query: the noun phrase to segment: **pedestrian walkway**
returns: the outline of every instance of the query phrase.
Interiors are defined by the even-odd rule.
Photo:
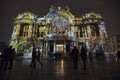
[[[83,65],[82,64],[81,60],[79,60],[79,65],[78,70],[74,70],[73,68],[72,61],[70,58],[71,57],[69,57],[59,60],[41,60],[43,61],[43,65],[42,67],[38,65],[37,66],[36,68],[32,68],[29,66],[30,64],[31,59],[24,59],[17,58],[14,65],[12,70],[9,70],[3,71],[3,69],[0,73],[0,80],[120,80],[120,64],[118,64],[111,58],[100,58],[98,59],[94,58],[92,63],[91,65],[88,61],[87,65],[87,69],[85,72],[82,68]]]

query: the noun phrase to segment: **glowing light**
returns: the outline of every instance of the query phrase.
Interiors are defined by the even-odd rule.
[[[61,9],[61,7],[58,7],[58,9]]]

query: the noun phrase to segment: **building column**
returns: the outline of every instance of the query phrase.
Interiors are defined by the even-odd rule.
[[[56,53],[56,42],[55,39],[53,44],[54,48],[53,53]]]
[[[45,47],[46,49],[45,50],[46,56],[47,58],[48,52],[48,41],[46,41],[46,45]]]
[[[64,41],[64,52],[66,55],[66,41]]]

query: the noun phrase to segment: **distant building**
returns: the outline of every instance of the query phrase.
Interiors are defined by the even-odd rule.
[[[67,7],[63,9],[59,7],[60,8],[54,8],[53,5],[50,9],[50,11],[45,16],[40,18],[35,15],[34,13],[26,12],[18,15],[15,19],[14,24],[14,29],[11,38],[10,45],[11,45],[15,48],[17,53],[27,53],[31,52],[33,47],[34,47],[41,50],[44,56],[47,56],[49,50],[51,53],[55,53],[59,52],[65,55],[70,52],[73,46],[77,46],[79,49],[81,45],[81,43],[86,43],[88,50],[90,46],[91,47],[95,49],[96,49],[97,45],[101,46],[103,42],[107,39],[107,34],[103,17],[98,13],[92,12],[82,15],[82,17],[76,17],[71,13],[69,8],[67,8]]]
[[[109,38],[109,44],[112,44],[109,46],[111,49],[111,51],[113,55],[115,55],[117,50],[120,49],[120,35],[116,35]]]

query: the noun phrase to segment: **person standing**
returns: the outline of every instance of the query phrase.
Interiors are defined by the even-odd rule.
[[[86,64],[87,56],[87,52],[86,45],[82,44],[81,51],[80,55],[83,63],[83,70],[86,70]]]
[[[78,68],[78,57],[79,51],[76,47],[75,45],[74,48],[71,53],[72,58],[73,60],[73,64],[74,70],[77,70]]]
[[[9,47],[6,47],[3,51],[2,53],[0,66],[0,70],[3,69],[3,66],[5,70],[7,68],[8,60],[8,51]]]
[[[5,48],[3,51],[2,61],[0,65],[0,70],[3,68],[5,71],[8,67],[8,65],[12,51],[12,46],[8,46],[10,47]]]
[[[16,56],[16,53],[14,48],[12,49],[11,50],[11,55],[10,53],[9,63],[10,65],[9,66],[10,71],[11,70],[13,66],[13,62]]]
[[[117,57],[117,63],[119,63],[120,61],[120,50],[119,48],[116,55]]]
[[[89,55],[89,61],[92,65],[92,47],[90,46],[88,51]]]

